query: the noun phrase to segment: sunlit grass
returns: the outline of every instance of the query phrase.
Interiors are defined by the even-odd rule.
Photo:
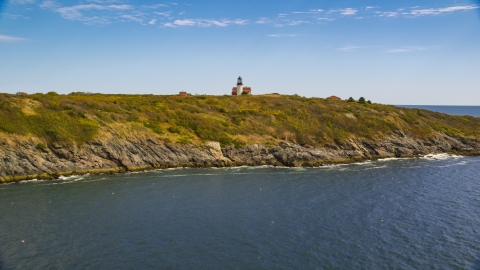
[[[372,141],[400,131],[416,138],[429,139],[438,131],[454,136],[466,137],[480,139],[480,118],[454,116],[417,109],[408,109],[385,105],[331,100],[282,95],[242,96],[189,96],[185,97],[152,95],[110,95],[73,93],[69,95],[58,95],[54,93],[16,96],[8,94],[0,94],[0,132],[28,136],[35,136],[48,141],[61,141],[80,144],[96,139],[102,127],[113,127],[122,124],[137,127],[137,132],[143,132],[169,142],[185,144],[209,141],[218,141],[224,146],[234,145],[239,146],[254,143],[274,144],[284,141],[305,145],[319,146],[334,143],[342,143],[352,138]]]

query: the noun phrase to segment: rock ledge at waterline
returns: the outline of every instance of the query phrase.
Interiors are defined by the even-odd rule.
[[[97,141],[84,144],[78,147],[57,144],[45,149],[39,149],[33,141],[29,142],[11,140],[7,143],[0,145],[0,182],[8,182],[32,179],[52,179],[61,175],[111,173],[165,168],[184,167],[221,167],[247,165],[252,166],[264,165],[287,166],[319,166],[333,164],[357,162],[369,159],[374,159],[390,157],[414,157],[434,153],[454,153],[472,155],[478,155],[480,151],[480,143],[475,140],[461,139],[441,134],[427,141],[423,140],[416,140],[403,134],[395,134],[375,143],[351,140],[341,145],[331,145],[323,147],[305,147],[294,144],[286,144],[267,147],[263,145],[255,144],[239,148],[230,147],[221,148],[219,142],[209,142],[201,146],[172,144],[160,142],[150,138],[141,139],[135,138],[119,141]]]

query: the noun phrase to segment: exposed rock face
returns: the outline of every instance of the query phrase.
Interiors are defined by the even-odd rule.
[[[207,141],[206,146],[210,151],[209,151],[212,156],[217,160],[226,161],[230,161],[230,160],[224,157],[222,151],[222,149],[219,142],[208,142]]]
[[[32,141],[18,141],[12,140],[0,144],[0,182],[6,182],[26,179],[41,178],[52,178],[63,174],[113,172],[185,166],[190,167],[230,166],[239,165],[277,165],[292,166],[309,165],[314,166],[337,162],[345,162],[386,157],[396,157],[448,152],[461,152],[480,153],[480,142],[462,138],[454,138],[441,133],[429,140],[416,140],[401,133],[399,133],[376,142],[371,142],[351,140],[342,145],[330,145],[322,148],[304,147],[297,145],[284,145],[268,148],[262,145],[253,144],[239,149],[231,147],[222,149],[218,142],[209,142],[203,147],[196,147],[192,145],[182,145],[163,143],[150,138],[131,138],[123,140],[100,140],[79,146],[69,146],[58,143],[42,147]]]
[[[428,141],[416,140],[402,134],[398,134],[374,143],[351,140],[343,145],[333,145],[322,148],[303,147],[298,145],[278,146],[268,149],[263,146],[253,145],[241,149],[227,148],[223,150],[225,156],[231,160],[256,164],[266,163],[271,164],[276,162],[285,165],[294,165],[298,163],[326,161],[326,162],[343,161],[350,159],[356,160],[367,159],[374,159],[384,157],[407,157],[432,153],[453,152],[478,152],[480,149],[480,142],[471,140],[462,139],[458,139],[442,134]]]

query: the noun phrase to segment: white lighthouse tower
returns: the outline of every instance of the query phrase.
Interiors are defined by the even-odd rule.
[[[242,95],[243,91],[243,84],[241,76],[240,75],[237,81],[237,95]]]
[[[243,86],[243,84],[242,77],[238,77],[237,84],[237,86],[232,88],[232,94],[233,96],[242,95],[251,95],[251,91],[252,91],[251,87],[245,86]]]

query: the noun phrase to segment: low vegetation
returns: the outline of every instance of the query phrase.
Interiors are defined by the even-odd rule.
[[[59,142],[80,144],[97,139],[104,130],[134,130],[167,142],[187,144],[198,144],[208,141],[218,141],[224,146],[233,145],[237,147],[253,143],[275,145],[283,141],[314,146],[345,142],[348,138],[361,138],[365,140],[375,140],[400,131],[416,138],[431,138],[437,130],[450,135],[480,139],[480,118],[465,116],[454,116],[418,109],[409,109],[386,105],[373,104],[362,97],[359,101],[351,102],[318,98],[307,98],[296,95],[218,96],[173,96],[151,95],[115,95],[72,93],[68,95],[61,95],[51,92],[46,94],[20,95],[0,94],[0,133],[5,135],[12,134],[38,137],[46,142]],[[42,149],[47,146],[42,143],[37,146]]]

